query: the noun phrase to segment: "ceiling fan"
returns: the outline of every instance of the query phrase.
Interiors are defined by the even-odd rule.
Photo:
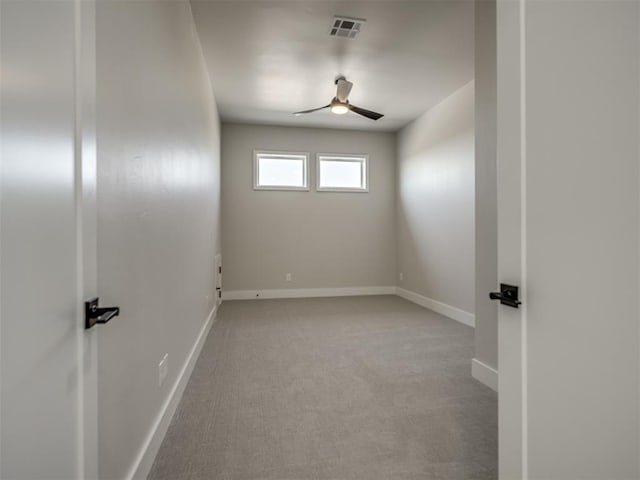
[[[341,76],[334,81],[337,86],[336,96],[331,100],[330,104],[321,107],[303,111],[295,112],[294,115],[298,116],[303,114],[307,114],[329,108],[332,113],[340,115],[348,113],[350,111],[356,113],[372,120],[377,120],[384,116],[379,113],[355,106],[349,103],[348,98],[353,85],[352,82],[347,81],[345,77]]]

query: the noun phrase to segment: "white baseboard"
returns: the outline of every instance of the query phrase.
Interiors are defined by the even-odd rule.
[[[215,320],[219,302],[216,302],[200,332],[177,378],[167,399],[161,409],[143,445],[126,478],[130,480],[137,479],[143,480],[147,478],[170,423],[180,401],[209,331]]]
[[[222,296],[222,300],[272,299],[283,298],[300,298],[323,297],[350,296],[396,294],[396,287],[392,286],[371,286],[369,287],[353,287],[331,288],[280,289],[254,290],[227,291],[223,291]]]
[[[492,389],[497,392],[498,390],[498,375],[499,375],[497,370],[474,358],[472,361],[472,376],[479,381]]]
[[[438,301],[432,299],[416,293],[399,287],[396,288],[397,295],[410,301],[453,319],[468,326],[475,327],[475,316],[474,314]]]

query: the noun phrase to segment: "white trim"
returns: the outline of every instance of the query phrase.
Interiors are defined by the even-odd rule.
[[[253,190],[280,191],[310,191],[309,182],[309,162],[310,152],[292,152],[278,151],[254,150],[253,155]],[[259,175],[259,158],[261,155],[268,156],[275,156],[283,158],[290,157],[293,159],[299,159],[303,156],[303,170],[304,186],[290,186],[268,185],[258,185]]]
[[[639,449],[637,453],[638,457],[638,469],[640,472],[640,443],[638,446]],[[638,151],[640,151],[640,130],[638,133]],[[640,25],[640,9],[638,9],[638,22]],[[640,295],[637,296],[638,300],[640,300]],[[640,381],[638,385],[640,389]],[[640,328],[638,332],[640,335]],[[640,42],[639,43],[639,49],[640,47]],[[640,35],[638,38],[640,39]],[[637,398],[640,398],[640,394],[639,397]]]
[[[498,390],[498,371],[475,358],[472,358],[472,375],[475,379],[479,381],[493,390],[497,392]]]
[[[167,431],[173,416],[182,397],[184,391],[211,327],[214,323],[218,307],[217,301],[200,332],[190,352],[182,369],[175,382],[169,395],[161,409],[130,470],[126,477],[127,480],[138,479],[142,480],[147,478],[159,449]]]
[[[521,356],[522,426],[522,480],[528,480],[529,476],[528,457],[529,450],[528,443],[528,359],[527,294],[527,224],[528,220],[527,211],[527,118],[526,61],[526,0],[520,0],[519,18],[520,24],[519,32],[520,52],[520,148],[521,155],[520,162],[520,230],[521,249],[520,254],[521,268],[520,299],[523,305],[521,315]]]
[[[369,156],[364,154],[342,154],[316,153],[316,192],[334,192],[357,193],[369,193]],[[323,187],[320,185],[321,181],[320,166],[322,158],[329,161],[345,161],[355,163],[360,163],[361,167],[361,184],[364,184],[364,188],[340,187]]]
[[[347,296],[376,295],[392,295],[396,293],[396,287],[392,286],[370,286],[368,287],[352,287],[330,288],[281,289],[253,290],[227,291],[223,291],[222,296],[222,300],[238,300],[261,299],[294,298],[328,297]]]
[[[466,325],[471,327],[475,327],[475,316],[474,314],[441,302],[432,299],[427,297],[405,289],[397,287],[396,292],[397,295],[410,301],[434,311]]]

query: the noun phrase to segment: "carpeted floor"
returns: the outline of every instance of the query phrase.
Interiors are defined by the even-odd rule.
[[[469,371],[473,354],[473,329],[392,295],[361,297],[234,301],[223,303],[150,473],[151,480],[201,480],[411,479],[497,479],[497,394],[472,378]]]

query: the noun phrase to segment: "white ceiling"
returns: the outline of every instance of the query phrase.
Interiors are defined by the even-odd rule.
[[[268,0],[250,1],[191,0],[195,20],[222,120],[232,122],[346,128],[393,131],[403,126],[474,78],[474,9],[472,1],[445,0],[379,1]],[[324,111],[297,117],[290,112],[327,105],[335,94],[334,78],[341,73],[355,84],[349,99],[355,105],[385,114],[381,120],[373,121],[352,113],[340,116]],[[353,40],[328,36],[333,15],[363,18],[367,20],[357,38]]]

